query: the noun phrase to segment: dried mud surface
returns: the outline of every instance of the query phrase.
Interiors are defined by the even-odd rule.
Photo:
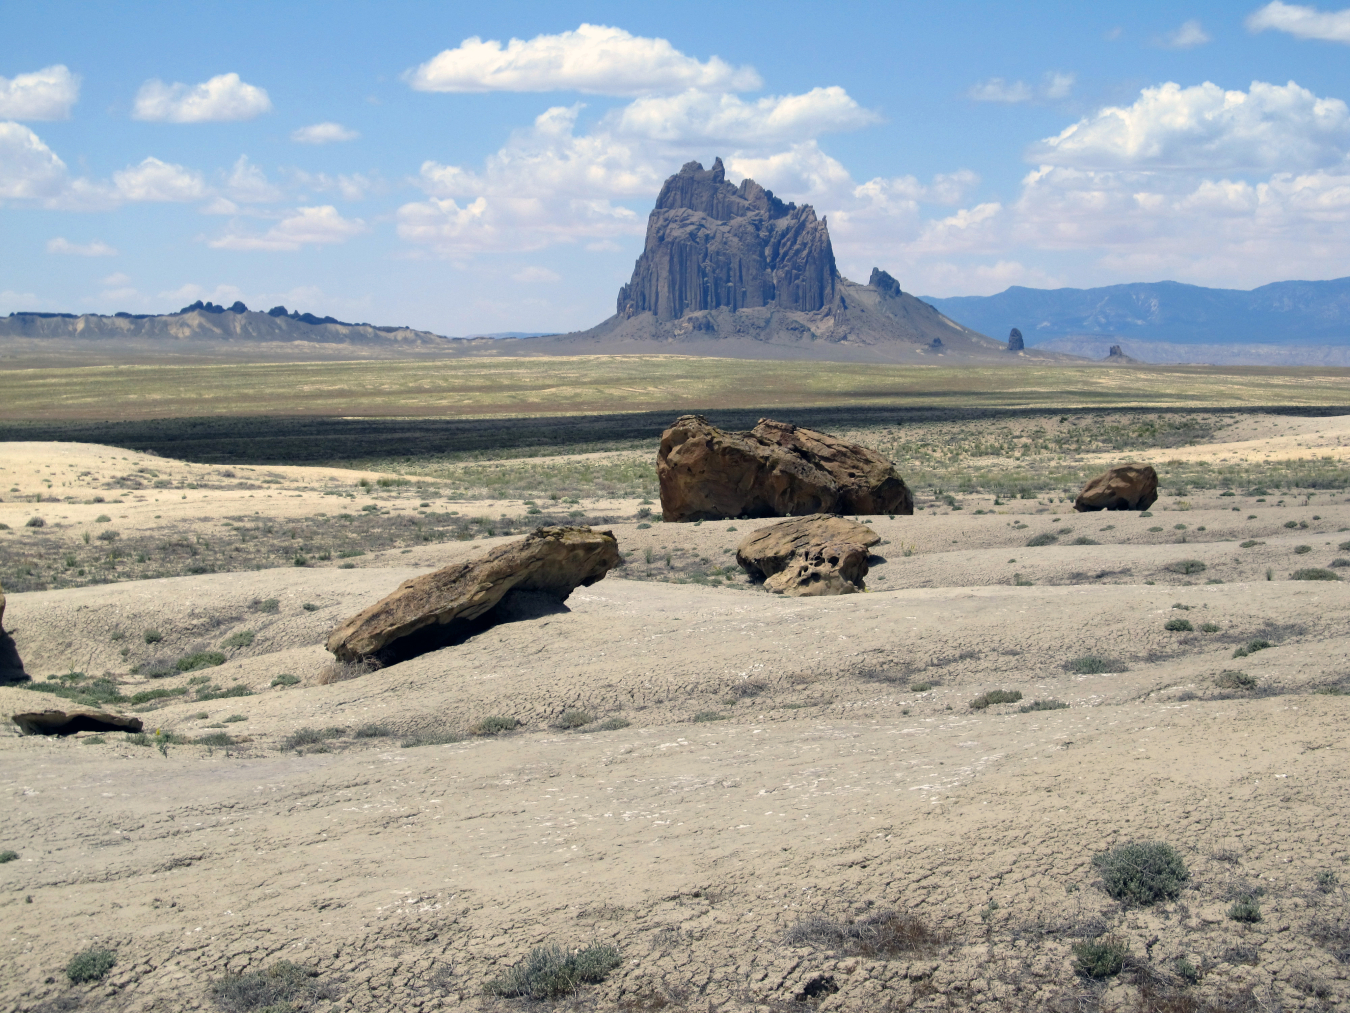
[[[1162,498],[1151,513],[1072,515],[1060,499],[926,498],[915,517],[867,518],[882,537],[864,595],[788,600],[765,594],[736,571],[729,550],[761,520],[671,526],[638,517],[638,499],[577,503],[587,518],[609,516],[628,564],[562,604],[519,595],[493,625],[465,631],[458,643],[364,673],[334,668],[320,645],[331,628],[414,574],[482,551],[502,536],[393,543],[348,560],[127,581],[9,593],[4,625],[33,683],[104,694],[108,709],[142,716],[148,736],[0,737],[0,847],[19,856],[0,865],[0,1008],[19,1010],[219,1010],[212,983],[289,959],[318,975],[311,1010],[551,1008],[549,1003],[489,998],[483,986],[540,945],[613,944],[623,964],[556,1006],[623,1010],[1332,1010],[1350,1003],[1349,835],[1350,596],[1343,582],[1288,580],[1298,567],[1330,567],[1348,536],[1350,505],[1338,491],[1223,497],[1215,490]],[[62,537],[74,540],[105,509],[125,534],[178,524],[189,539],[233,510],[313,518],[356,474],[280,467],[270,488],[186,488],[187,465],[89,445],[9,445],[9,479],[52,464],[72,472],[157,467],[176,487],[108,508],[108,493],[71,484]],[[1105,894],[1093,856],[1132,840],[1165,840],[1181,853],[1191,873],[1179,897],[1140,909]],[[1121,973],[1095,980],[1077,973],[1073,945],[1111,937],[1129,948]],[[1341,454],[1340,430],[1324,419],[1259,452]],[[116,964],[100,983],[71,984],[62,969],[88,947],[116,951]],[[0,713],[63,706],[59,695],[0,685]],[[859,942],[896,912],[914,929],[880,950]],[[390,490],[380,515],[418,517],[420,490]],[[13,540],[52,529],[21,530],[31,504],[0,503]],[[1020,691],[1021,701],[971,708],[990,690]],[[1260,922],[1228,917],[1241,898],[1257,899]],[[178,661],[211,651],[224,663],[178,672]],[[518,720],[515,731],[474,735],[493,716]],[[1237,442],[1203,451],[1233,457],[1253,451]],[[1029,548],[1032,536],[1066,528],[1053,543]],[[1023,711],[1036,700],[1068,707]]]

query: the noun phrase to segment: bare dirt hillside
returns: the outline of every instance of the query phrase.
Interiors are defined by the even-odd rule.
[[[1350,1002],[1346,719],[1350,714],[1350,596],[1343,581],[1290,579],[1303,569],[1345,574],[1350,500],[1327,490],[1166,491],[1149,515],[1071,513],[1062,498],[922,497],[915,517],[864,517],[882,537],[863,595],[778,599],[749,584],[731,560],[735,544],[764,520],[666,526],[632,500],[603,503],[627,564],[561,605],[523,595],[457,644],[376,670],[335,669],[321,645],[330,629],[413,575],[484,550],[503,536],[382,544],[352,557],[9,594],[3,623],[32,682],[0,686],[0,713],[93,704],[144,721],[142,736],[84,733],[64,739],[0,734],[0,849],[16,856],[0,865],[0,1004],[10,1010],[263,1010],[275,1000],[308,1010],[552,1008],[486,993],[536,947],[614,947],[619,964],[555,1006],[623,1010],[1332,1010]],[[280,467],[209,482],[206,468],[91,445],[7,445],[3,465],[16,485],[35,471],[71,502],[37,504],[76,553],[109,524],[149,542],[219,540],[225,516],[362,514],[346,490],[378,491],[380,474]],[[1277,431],[1252,418],[1221,433],[1224,442],[1157,452],[1215,460],[1346,453],[1340,419],[1307,420]],[[1170,844],[1187,872],[1152,905],[1112,895],[1103,855],[1135,841]],[[425,501],[375,500],[380,525],[449,507],[449,486],[427,483]],[[101,980],[74,983],[66,971],[73,956],[93,949],[115,955]],[[35,504],[0,502],[1,540],[46,536],[24,525]],[[492,514],[532,520],[527,503],[491,503]],[[141,475],[143,489],[107,490],[111,475]],[[262,974],[282,960],[307,969],[298,979]],[[248,983],[294,983],[264,1002]],[[159,492],[142,467],[174,482]]]

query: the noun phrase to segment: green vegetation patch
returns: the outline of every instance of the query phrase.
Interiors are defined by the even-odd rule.
[[[1192,559],[1178,561],[1168,565],[1167,569],[1172,572],[1185,575],[1190,575],[1203,572],[1207,569],[1207,565],[1203,561]]]
[[[595,719],[589,712],[579,709],[567,709],[558,717],[557,726],[563,729],[575,729],[591,723]]]
[[[1108,895],[1118,900],[1142,906],[1146,906],[1177,897],[1190,874],[1179,852],[1168,843],[1152,841],[1138,841],[1118,846],[1093,858],[1093,865],[1101,875],[1103,888]]]
[[[1193,632],[1194,628],[1192,624],[1189,620],[1181,618],[1174,618],[1167,621],[1164,625],[1164,629],[1171,632]]]
[[[110,949],[92,948],[76,954],[66,965],[65,974],[72,983],[83,983],[101,981],[116,963],[116,952]]]
[[[1019,690],[992,690],[972,700],[969,705],[972,709],[979,710],[987,709],[990,705],[994,705],[1019,702],[1024,696]]]
[[[21,856],[15,851],[7,849],[0,852],[0,864],[4,864],[16,860]]]
[[[227,657],[219,651],[198,651],[180,657],[175,664],[177,671],[185,673],[223,665]]]
[[[1113,673],[1121,673],[1129,671],[1128,666],[1119,659],[1107,656],[1097,655],[1085,655],[1065,663],[1064,667],[1066,671],[1073,674],[1090,675]]]
[[[1113,935],[1093,940],[1083,940],[1072,945],[1076,970],[1085,977],[1099,979],[1114,976],[1122,970],[1129,951],[1125,941]]]
[[[243,630],[235,633],[226,638],[221,645],[226,648],[245,648],[251,646],[256,637],[256,632],[252,630]]]
[[[581,949],[567,950],[557,946],[535,947],[524,960],[507,970],[505,974],[486,983],[484,990],[487,995],[511,998],[519,997],[540,1000],[558,999],[575,994],[582,985],[602,982],[621,962],[619,951],[611,945],[596,943]]]
[[[1342,577],[1333,570],[1322,568],[1305,568],[1292,572],[1290,580],[1313,581],[1340,581]]]
[[[1070,704],[1054,699],[1048,699],[1046,700],[1038,700],[1019,708],[1019,713],[1028,713],[1042,711],[1049,711],[1063,709],[1067,709]]]
[[[624,718],[616,716],[609,718],[583,730],[585,732],[592,732],[613,731],[622,729],[630,726],[631,722]]]
[[[514,717],[498,715],[494,715],[484,718],[471,727],[472,734],[476,736],[493,736],[514,730],[520,726],[520,722]]]
[[[290,961],[282,960],[265,969],[227,976],[212,983],[210,993],[217,1006],[225,1013],[296,1013],[310,1008],[316,1000],[337,998],[337,990],[318,981],[318,972],[306,969]]]

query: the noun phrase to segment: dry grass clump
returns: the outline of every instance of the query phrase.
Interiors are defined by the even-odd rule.
[[[1341,577],[1331,569],[1313,567],[1300,569],[1292,573],[1290,579],[1304,581],[1340,581]]]
[[[1255,678],[1242,672],[1233,670],[1224,670],[1215,677],[1215,684],[1218,688],[1233,690],[1252,690],[1256,688],[1257,682]]]
[[[1123,661],[1109,656],[1085,655],[1065,663],[1064,668],[1070,674],[1091,675],[1128,672],[1128,667]]]
[[[499,715],[493,715],[484,718],[472,726],[470,730],[474,736],[493,736],[514,730],[522,724],[514,717]]]
[[[992,690],[971,701],[969,705],[972,709],[983,710],[993,705],[1018,702],[1023,698],[1023,694],[1017,690]]]
[[[559,717],[557,723],[558,728],[570,730],[582,727],[594,721],[594,717],[588,711],[573,708],[564,711]]]
[[[305,746],[316,746],[330,740],[342,737],[346,734],[345,729],[338,727],[332,727],[321,729],[307,727],[298,729],[284,739],[280,749],[284,751],[297,750]]]
[[[593,726],[583,729],[584,732],[594,732],[619,730],[630,726],[631,722],[624,718],[615,716],[607,719]]]
[[[898,956],[928,951],[945,942],[946,936],[929,926],[922,918],[911,912],[886,910],[861,919],[842,922],[820,916],[802,919],[785,934],[784,941],[789,945],[809,945],[870,959],[890,959]]]
[[[1070,706],[1062,701],[1054,699],[1038,700],[1019,708],[1019,713],[1029,713],[1043,711],[1049,711],[1062,709],[1066,709]]]
[[[358,678],[380,669],[382,665],[378,660],[370,658],[347,662],[335,661],[324,668],[315,678],[315,683],[319,685],[326,685]]]
[[[1078,973],[1085,977],[1099,979],[1116,975],[1123,969],[1129,952],[1127,942],[1113,934],[1089,940],[1083,940],[1073,944],[1071,948],[1075,958],[1075,967]]]
[[[210,990],[211,997],[224,1013],[298,1013],[309,1008],[317,1000],[331,1000],[338,996],[333,986],[318,982],[318,972],[306,969],[290,961],[282,960],[265,969],[224,977],[213,983]]]
[[[484,985],[486,995],[508,998],[527,998],[539,1000],[557,999],[575,994],[583,984],[594,984],[603,981],[610,971],[619,966],[621,959],[616,948],[607,944],[594,943],[582,949],[569,950],[556,946],[535,947],[525,959]]]

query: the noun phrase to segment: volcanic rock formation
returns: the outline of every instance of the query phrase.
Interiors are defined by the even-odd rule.
[[[796,357],[922,362],[937,354],[952,358],[980,358],[996,361],[1004,346],[953,321],[902,290],[898,281],[875,267],[866,286],[852,282],[839,275],[826,221],[811,206],[786,203],[751,179],[732,185],[719,157],[707,171],[697,162],[687,163],[664,183],[648,222],[645,246],[629,282],[619,291],[615,315],[591,330],[533,343],[552,352],[622,352],[665,351],[678,342],[680,352],[753,357]]]
[[[889,461],[875,451],[807,429],[764,418],[747,433],[728,433],[710,425],[702,415],[681,416],[662,436],[657,464],[664,521],[672,522],[741,517],[795,516],[818,513],[913,514],[913,501],[908,489]]]
[[[1011,352],[1023,351],[1025,347],[1023,336],[1019,329],[1015,327],[1010,330],[1007,346],[1007,350]]]
[[[405,581],[390,595],[344,622],[327,640],[327,649],[343,662],[369,657],[394,642],[435,624],[443,626],[457,620],[474,620],[493,609],[509,591],[535,591],[565,600],[577,586],[591,586],[620,562],[616,539],[610,531],[593,531],[587,527],[541,527],[525,539],[497,547],[480,559],[452,565]]]
[[[1103,510],[1146,510],[1157,500],[1157,474],[1153,467],[1145,465],[1127,464],[1112,468],[1088,482],[1075,500],[1074,509],[1079,512],[1089,512]]]

